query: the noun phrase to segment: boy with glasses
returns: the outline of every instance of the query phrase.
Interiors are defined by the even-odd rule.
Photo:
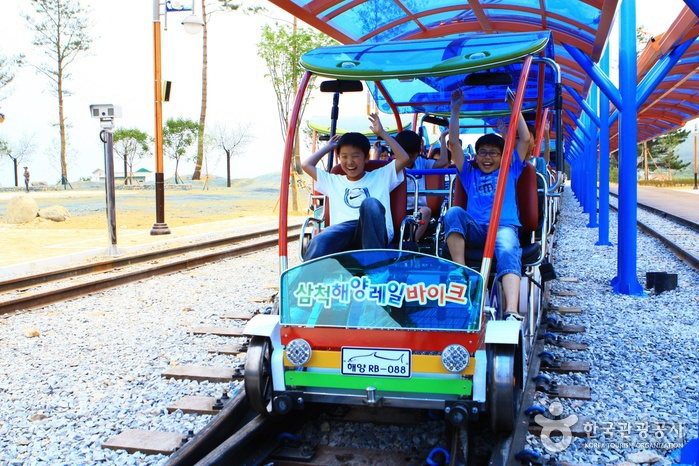
[[[457,206],[448,209],[444,219],[446,242],[453,261],[465,265],[465,247],[482,248],[485,244],[493,206],[504,146],[504,139],[500,136],[492,133],[484,135],[477,140],[475,147],[476,155],[473,161],[466,163],[462,146],[450,143],[459,139],[459,122],[460,109],[463,103],[463,92],[459,88],[451,94],[451,115],[449,133],[450,148],[457,173],[468,196],[467,210]],[[530,143],[530,135],[524,119],[520,112],[517,130],[519,140],[511,160],[503,202],[495,244],[496,278],[501,280],[503,285],[505,314],[506,319],[523,320],[518,311],[518,302],[521,273],[521,256],[522,252],[519,241],[520,225],[516,200],[516,183],[525,166],[526,151]]]

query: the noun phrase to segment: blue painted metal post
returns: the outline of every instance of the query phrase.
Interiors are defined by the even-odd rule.
[[[582,169],[581,192],[581,202],[583,209],[583,213],[589,214],[591,209],[590,200],[590,178],[589,159],[590,137],[590,133],[587,127],[589,119],[583,112],[578,123],[578,128],[582,133],[583,143],[580,165]]]
[[[637,252],[637,207],[636,150],[637,139],[636,82],[637,69],[636,64],[636,15],[635,0],[622,0],[620,15],[620,27],[619,74],[622,109],[620,117],[620,128],[618,221],[617,274],[611,282],[614,292],[631,295],[643,295],[643,290],[636,276]]]
[[[684,0],[686,5],[699,17],[699,0]]]
[[[611,246],[609,239],[609,171],[610,167],[609,158],[609,141],[610,137],[609,124],[609,115],[610,109],[609,100],[604,93],[600,93],[600,107],[599,111],[600,125],[600,131],[599,135],[600,147],[599,151],[600,155],[599,163],[600,167],[599,194],[599,238],[596,245],[605,246]],[[607,47],[600,61],[600,67],[605,74],[609,75],[609,48]]]
[[[588,143],[588,202],[590,207],[589,212],[589,221],[587,225],[588,228],[595,228],[598,226],[597,219],[597,210],[598,206],[597,199],[597,142],[598,128],[591,116],[590,118],[590,124],[588,128],[591,134]],[[589,96],[589,105],[596,113],[598,107],[597,103],[598,95],[597,85],[592,84]]]

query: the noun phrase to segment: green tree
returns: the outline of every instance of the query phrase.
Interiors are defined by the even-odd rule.
[[[135,159],[143,159],[150,155],[150,137],[145,133],[136,128],[119,128],[113,134],[113,150],[122,160],[124,164],[124,185],[133,184],[133,164]]]
[[[202,85],[198,140],[194,171],[192,176],[192,180],[201,180],[201,171],[204,158],[205,134],[207,110],[208,92],[208,26],[213,14],[228,11],[242,11],[245,13],[254,13],[263,9],[257,6],[243,7],[238,3],[233,3],[228,0],[219,0],[218,8],[207,13],[207,9],[206,0],[201,0],[201,10],[203,23],[202,34]]]
[[[28,135],[24,134],[20,139],[13,142],[0,139],[0,158],[7,157],[13,164],[15,187],[19,186],[19,167],[24,164],[30,161],[32,155],[36,149],[36,144],[34,140],[34,135]]]
[[[653,37],[651,33],[646,30],[644,25],[639,25],[636,29],[637,54],[637,57],[641,55],[647,44]]]
[[[166,122],[163,131],[163,151],[169,158],[176,161],[174,178],[174,182],[177,183],[182,181],[178,174],[178,169],[180,161],[183,157],[187,159],[186,155],[189,148],[196,142],[199,131],[199,124],[192,120],[180,118],[176,119],[170,117]]]
[[[239,124],[234,128],[229,128],[224,125],[218,125],[213,129],[214,139],[217,146],[221,147],[225,154],[226,158],[227,187],[231,187],[231,160],[233,157],[241,154],[243,149],[251,142],[250,131],[250,123],[243,125]]]
[[[323,46],[335,44],[336,42],[324,34],[310,29],[287,25],[280,25],[276,22],[273,27],[268,25],[263,26],[261,39],[258,45],[258,55],[265,61],[268,72],[265,76],[271,79],[277,102],[278,115],[282,139],[286,143],[289,121],[299,84],[303,75],[303,71],[299,63],[302,55],[310,50]],[[297,131],[293,151],[291,177],[292,211],[296,212],[300,211],[298,185],[296,179],[298,172],[296,167],[300,166],[299,153],[299,132]],[[305,108],[310,99],[314,86],[311,82],[306,93],[299,116],[301,122]]]
[[[83,52],[89,50],[92,40],[87,30],[91,25],[88,19],[88,12],[82,8],[78,0],[34,0],[35,15],[24,15],[26,21],[35,34],[33,44],[42,49],[48,61],[33,65],[38,71],[48,77],[51,83],[51,90],[58,99],[58,122],[60,137],[60,157],[61,181],[64,186],[68,183],[67,162],[66,158],[67,144],[66,129],[67,125],[64,110],[64,98],[72,93],[65,86],[71,75],[66,70],[73,61]]]
[[[641,149],[638,166],[645,168],[646,176],[650,169],[648,166],[649,162],[654,165],[657,171],[667,170],[668,179],[673,180],[673,171],[679,171],[690,165],[690,162],[684,163],[677,153],[677,149],[687,138],[692,132],[681,128],[645,142],[646,150],[646,154]]]
[[[9,57],[0,55],[0,100],[3,100],[3,92],[8,85],[12,82],[15,76],[17,68],[21,66],[24,56],[20,55]]]

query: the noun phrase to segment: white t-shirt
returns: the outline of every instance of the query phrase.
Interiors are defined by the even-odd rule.
[[[318,192],[327,196],[330,200],[330,218],[332,224],[359,219],[359,208],[363,200],[368,197],[373,197],[379,200],[386,210],[386,225],[389,243],[392,239],[394,234],[392,216],[390,205],[390,192],[400,184],[404,178],[403,171],[396,173],[395,160],[386,165],[372,171],[366,172],[362,178],[356,181],[349,181],[345,175],[338,175],[329,173],[323,170],[318,170],[315,188]]]
[[[407,185],[407,207],[409,211],[414,210],[414,199],[415,185],[412,179],[409,176],[406,181]],[[413,165],[410,169],[420,170],[427,169],[431,169],[434,165],[436,161],[432,159],[427,159],[423,157],[417,157]],[[420,192],[424,192],[426,188],[425,181],[425,175],[416,175],[419,176],[417,182]],[[418,206],[422,207],[427,205],[426,196],[420,195],[418,199]]]

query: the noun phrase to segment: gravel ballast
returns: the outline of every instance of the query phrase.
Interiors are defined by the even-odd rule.
[[[559,384],[590,386],[591,401],[559,399],[537,393],[537,403],[548,408],[554,401],[563,404],[562,420],[572,415],[583,419],[587,438],[573,438],[568,448],[560,452],[547,450],[538,436],[529,436],[530,445],[545,453],[555,453],[554,458],[574,464],[670,464],[679,462],[679,450],[688,440],[697,436],[697,416],[699,412],[699,274],[671,254],[656,240],[642,233],[637,236],[637,276],[640,286],[645,286],[646,272],[665,272],[678,274],[678,288],[658,294],[647,288],[642,297],[615,294],[610,284],[617,272],[617,214],[610,213],[609,237],[613,246],[596,245],[599,239],[599,229],[586,227],[589,221],[570,191],[566,190],[557,229],[553,263],[558,277],[574,278],[577,282],[555,280],[552,286],[551,308],[580,306],[582,313],[565,315],[562,319],[566,325],[585,325],[586,333],[567,336],[563,339],[589,344],[588,350],[578,352],[546,346],[563,360],[590,361],[591,369],[588,374],[551,375]],[[666,220],[639,211],[639,218],[660,232],[678,228]],[[675,240],[678,244],[697,245],[697,232],[687,230]],[[575,291],[579,296],[555,296],[556,291]],[[563,437],[553,437],[552,442],[562,442]]]
[[[148,280],[33,311],[0,318],[0,465],[165,464],[166,456],[134,454],[100,448],[103,443],[127,429],[145,429],[184,433],[201,430],[211,417],[167,412],[167,407],[186,395],[219,397],[225,389],[231,394],[240,389],[239,383],[220,384],[163,378],[160,373],[176,365],[236,366],[242,359],[209,353],[210,349],[237,340],[213,335],[195,336],[188,332],[192,327],[234,325],[219,316],[236,311],[252,312],[266,306],[252,300],[275,293],[264,286],[277,283],[278,254],[273,250]],[[591,401],[562,400],[537,394],[537,402],[546,407],[559,400],[563,407],[562,419],[572,415],[585,418],[591,430],[590,438],[576,438],[555,458],[575,464],[639,464],[653,458],[658,465],[679,462],[678,447],[697,435],[697,415],[699,408],[699,323],[699,274],[674,257],[656,240],[638,233],[637,278],[644,286],[646,271],[664,271],[678,274],[678,289],[655,295],[651,289],[644,298],[614,294],[609,283],[616,274],[616,246],[595,246],[599,231],[586,227],[588,219],[566,186],[552,261],[558,277],[578,278],[578,282],[553,281],[553,291],[576,291],[577,297],[551,297],[552,307],[580,306],[583,313],[563,317],[564,323],[584,325],[587,332],[564,338],[589,344],[589,350],[579,352],[546,347],[564,360],[590,361],[590,374],[553,375],[562,384],[591,386]],[[426,425],[423,432],[410,432],[410,441],[437,445],[439,432]],[[376,434],[354,433],[354,441],[368,437],[378,444],[393,445],[396,439],[376,440]],[[539,436],[528,437],[530,446],[548,454]],[[616,245],[616,214],[610,214],[610,241]],[[333,432],[327,432],[324,443],[342,443]],[[291,262],[295,261],[296,245],[290,245]]]

